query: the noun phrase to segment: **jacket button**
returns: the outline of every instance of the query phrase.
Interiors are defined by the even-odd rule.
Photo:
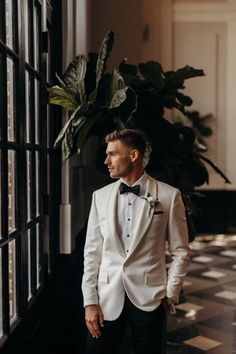
[[[128,266],[129,264],[129,262],[127,260],[124,264],[124,266]]]

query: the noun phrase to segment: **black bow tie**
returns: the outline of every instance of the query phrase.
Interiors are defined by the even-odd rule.
[[[126,184],[122,182],[120,185],[119,190],[120,188],[120,194],[128,193],[129,192],[133,193],[137,195],[139,195],[140,189],[140,185],[136,185],[132,187],[127,185]]]

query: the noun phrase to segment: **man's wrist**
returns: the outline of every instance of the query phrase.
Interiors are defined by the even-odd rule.
[[[165,297],[166,302],[168,305],[169,306],[173,305],[175,302],[175,300],[173,298],[169,297]]]

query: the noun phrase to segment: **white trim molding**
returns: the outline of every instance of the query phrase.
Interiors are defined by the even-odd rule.
[[[174,17],[173,15],[174,22],[219,22],[224,21],[222,22],[235,21],[236,19],[236,0],[232,0],[225,3],[175,3],[173,6]]]

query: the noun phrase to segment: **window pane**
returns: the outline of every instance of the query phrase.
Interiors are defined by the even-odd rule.
[[[27,230],[27,239],[28,255],[28,260],[27,264],[28,270],[28,300],[30,300],[32,296],[31,285],[31,234],[30,230]]]
[[[48,272],[49,274],[51,271],[51,262],[50,247],[49,230],[49,217],[47,214],[45,217],[45,221],[44,225],[45,229],[44,228],[45,242],[45,252],[47,256],[47,260]]]
[[[35,154],[35,161],[36,167],[35,172],[36,188],[36,216],[40,215],[39,214],[39,204],[40,188],[40,180],[39,171],[40,173],[39,168],[39,154],[37,151]]]
[[[1,175],[2,167],[2,152],[0,149],[0,240],[2,237],[2,173]]]
[[[36,80],[34,81],[35,85],[35,143],[38,144],[39,144],[39,84],[38,80]]]
[[[0,338],[3,334],[3,328],[2,324],[3,320],[3,312],[2,295],[2,249],[0,249]]]
[[[50,108],[48,104],[47,107],[47,147],[50,147]]]
[[[3,40],[1,41],[5,43],[5,24],[4,19],[3,17],[5,16],[3,16],[1,17],[0,26],[0,39]],[[4,5],[3,1],[0,1],[0,14],[4,13],[5,9],[4,10]]]
[[[26,108],[26,142],[29,143],[31,142],[31,129],[30,104],[30,77],[28,72],[26,70],[25,77],[25,90]]]
[[[8,129],[8,140],[10,141],[14,141],[15,139],[15,118],[14,120],[15,114],[15,104],[14,106],[15,100],[15,66],[13,62],[10,58],[7,58],[7,109]]]
[[[15,250],[16,246],[15,240],[9,243],[9,307],[10,323],[11,321],[11,324],[16,317],[16,263],[15,258],[16,260],[15,254],[16,254]]]
[[[50,195],[50,178],[51,174],[50,165],[50,154],[47,154],[47,194]]]
[[[11,0],[6,0],[5,10],[6,14],[6,44],[11,48],[13,48],[13,11],[13,1]]]
[[[27,167],[26,165],[27,175],[27,222],[31,220],[31,204],[32,186],[32,173],[31,175],[32,167],[32,153],[29,151],[27,151],[26,154],[26,159]]]
[[[36,70],[39,70],[39,47],[40,43],[39,41],[41,29],[40,28],[40,12],[35,3],[34,6],[34,12],[33,16],[34,22],[34,37],[33,41],[34,45],[34,66]]]
[[[25,2],[24,17],[24,21],[25,29],[24,33],[25,37],[25,58],[26,62],[29,62],[29,47],[30,49],[29,42],[29,14],[28,1]]]
[[[15,151],[9,149],[8,154],[8,229],[9,233],[16,229],[15,214],[16,207],[15,206],[16,200],[16,196],[15,192],[16,188],[15,187],[16,175],[15,170],[16,172],[16,164]]]
[[[40,226],[37,222],[36,229],[36,263],[37,281],[37,290],[40,287],[41,283],[41,269],[42,271],[41,264],[41,250],[40,233]]]
[[[50,30],[48,33],[48,52],[46,57],[47,63],[47,82],[50,83],[51,83],[51,41]]]

